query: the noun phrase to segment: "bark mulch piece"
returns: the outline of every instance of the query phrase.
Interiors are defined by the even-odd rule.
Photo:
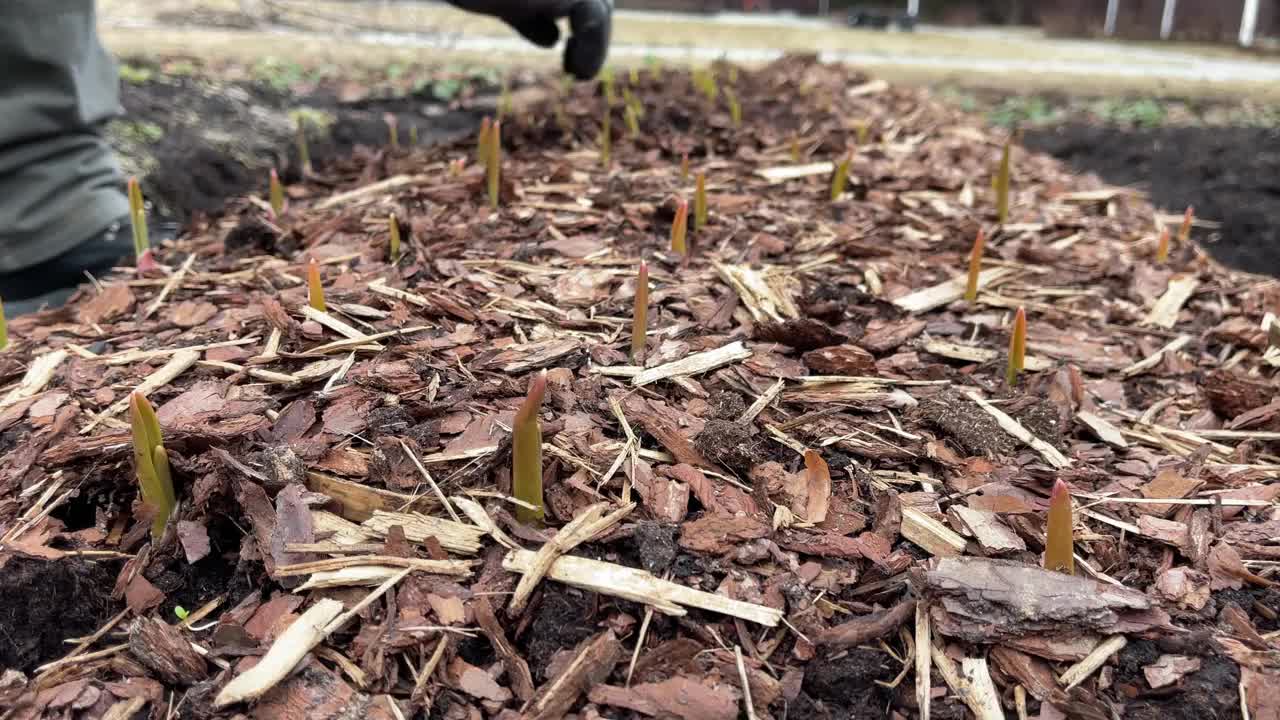
[[[289,209],[279,218],[257,197],[233,202],[225,216],[157,250],[167,272],[111,276],[64,308],[11,322],[0,411],[1,706],[10,718],[227,717],[526,718],[1169,717],[1277,717],[1280,459],[1275,376],[1280,357],[1267,332],[1280,284],[1220,267],[1193,246],[1176,245],[1167,264],[1155,263],[1155,211],[1139,194],[1074,176],[1054,160],[1014,148],[1010,221],[997,227],[991,179],[1006,138],[926,97],[800,57],[751,71],[717,65],[713,75],[648,70],[604,88],[553,83],[503,122],[502,206],[489,209],[473,145],[363,150],[288,187]],[[181,505],[158,539],[132,479],[126,400],[137,387],[156,405]],[[520,525],[509,502],[512,419],[532,373],[544,369],[545,526]],[[1061,478],[1075,495],[1076,576],[1041,570],[1048,490]],[[694,179],[679,172],[681,156],[708,179],[709,217],[685,258],[667,252],[675,197],[692,199]],[[641,365],[628,360],[636,268],[644,256],[651,283],[648,341]],[[1003,380],[1011,317],[1019,306],[1030,316],[1026,371],[1012,389]],[[979,299],[962,301],[965,258],[980,227],[989,236]],[[319,262],[328,311],[307,309],[306,267]],[[830,199],[832,162],[853,152],[847,194]],[[613,97],[611,165],[597,151],[608,95]],[[388,217],[403,229],[403,256],[388,264]]]

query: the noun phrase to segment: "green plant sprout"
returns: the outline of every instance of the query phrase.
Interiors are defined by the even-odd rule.
[[[637,118],[643,118],[645,114],[643,104],[631,92],[628,88],[624,87],[623,91],[624,107],[632,109]]]
[[[606,170],[610,167],[611,161],[611,150],[612,144],[611,111],[608,105],[606,106],[599,139],[599,152],[602,165]]]
[[[708,223],[708,205],[706,185],[706,177],[705,172],[699,172],[696,177],[694,208],[694,228],[695,232],[699,231]]]
[[[979,287],[979,278],[986,237],[983,229],[979,229],[969,256],[967,283],[964,298],[966,302],[973,303],[977,299]]]
[[[632,332],[630,357],[633,363],[642,362],[646,345],[647,333],[647,315],[649,291],[648,282],[648,269],[646,261],[641,260],[638,273],[634,299]]]
[[[614,70],[610,67],[606,67],[601,70],[599,77],[607,108],[612,108],[616,101]]]
[[[389,242],[390,260],[393,264],[399,261],[401,254],[401,235],[399,223],[395,214],[389,215]]]
[[[690,162],[688,153],[687,151],[682,153],[680,167],[680,177],[682,182],[687,182],[690,171]]]
[[[484,165],[487,163],[487,158],[489,150],[492,130],[492,119],[486,116],[482,120],[477,142],[477,163]]]
[[[0,352],[9,346],[9,339],[7,329],[7,320],[4,314],[3,300],[0,300]]]
[[[1010,186],[1012,137],[1004,145],[998,171],[994,183],[997,205],[997,219],[1000,224],[1006,223],[1009,217],[1010,199],[1009,201]]]
[[[638,66],[632,66],[629,70],[629,81],[632,86],[639,85],[640,81],[640,74]]]
[[[799,164],[802,159],[802,154],[800,142],[798,136],[792,136],[790,143],[790,156],[793,164]]]
[[[190,614],[184,607],[179,605],[180,606],[175,606],[173,610],[176,617],[181,621],[186,621]]]
[[[272,168],[270,172],[269,181],[269,200],[273,218],[280,218],[283,214],[285,205],[283,188],[276,169]]]
[[[137,177],[130,177],[127,189],[135,253],[135,256],[141,265],[145,255],[150,251],[149,235],[145,210],[145,205]]]
[[[392,150],[398,150],[400,145],[399,142],[398,119],[394,113],[384,113],[384,120],[388,129],[389,145]]]
[[[670,247],[671,251],[682,256],[687,256],[687,245],[688,203],[684,198],[680,198],[677,203],[677,209],[671,230]]]
[[[510,82],[509,77],[504,76],[502,81],[497,113],[497,120],[501,120],[511,116],[513,113],[513,99],[510,87]]]
[[[1052,490],[1048,513],[1044,563],[1045,569],[1074,575],[1073,526],[1072,504],[1069,489],[1063,480],[1057,479]]]
[[[709,103],[714,103],[717,99],[719,94],[719,90],[714,68],[702,68],[693,73],[692,79],[696,87],[701,90],[706,97]]]
[[[304,175],[310,175],[313,169],[309,150],[309,146],[305,119],[299,115],[296,122],[296,141],[300,164]]]
[[[416,147],[419,143],[418,126],[415,124],[410,126],[409,131],[409,144]]]
[[[143,501],[154,513],[151,532],[153,538],[158,539],[162,534],[176,504],[176,498],[173,487],[167,453],[163,445],[161,429],[154,409],[142,392],[134,391],[130,397],[129,406],[135,469]]]
[[[1006,382],[1011,387],[1015,386],[1019,375],[1025,367],[1026,338],[1027,332],[1027,322],[1024,308],[1019,307],[1015,315],[1008,354],[1008,362],[1006,372]]]
[[[314,258],[310,258],[308,269],[308,302],[310,307],[320,312],[327,312],[327,308],[320,276],[319,267]]]
[[[740,128],[742,125],[742,111],[741,106],[736,94],[731,87],[726,87],[724,91],[727,100],[731,121],[734,128]]]
[[[516,511],[517,520],[524,523],[542,522],[544,515],[542,477],[542,434],[539,419],[539,415],[546,387],[547,373],[543,369],[530,382],[528,394],[515,415],[512,432],[512,482],[514,496],[528,505],[518,505]]]
[[[640,131],[639,120],[633,105],[626,105],[624,112],[624,118],[628,128],[629,136],[634,139],[639,137]]]
[[[866,121],[859,121],[855,126],[855,132],[856,144],[860,147],[866,145],[869,139],[870,127]]]
[[[832,176],[830,187],[830,198],[832,202],[837,202],[844,195],[846,188],[847,180],[852,160],[852,150],[846,154],[846,156],[836,166]]]
[[[489,205],[494,211],[498,208],[500,199],[501,165],[502,156],[501,143],[501,121],[493,121],[489,143],[490,147],[487,156],[486,175]]]

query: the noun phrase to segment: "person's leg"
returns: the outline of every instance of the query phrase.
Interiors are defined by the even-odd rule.
[[[19,309],[21,302],[82,283],[85,272],[100,273],[132,249],[127,221],[128,203],[112,151],[100,133],[103,124],[119,112],[117,68],[97,38],[94,0],[5,0],[0,3],[0,298]],[[114,224],[124,232],[109,232]]]

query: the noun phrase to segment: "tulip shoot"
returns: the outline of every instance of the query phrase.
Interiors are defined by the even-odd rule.
[[[517,506],[516,517],[523,523],[541,522],[544,516],[542,478],[542,435],[539,419],[539,415],[546,387],[547,376],[544,370],[535,375],[529,386],[528,395],[516,413],[513,425],[513,466],[512,471],[513,493],[515,497],[533,507]]]
[[[1007,384],[1012,387],[1016,384],[1018,375],[1023,371],[1025,364],[1025,358],[1027,325],[1025,309],[1021,307],[1015,313],[1008,355],[1008,363],[1006,373]]]
[[[647,312],[649,299],[648,274],[647,262],[642,260],[639,267],[634,299],[632,335],[630,356],[633,363],[639,363],[643,361],[647,336]]]
[[[1059,479],[1055,483],[1052,491],[1048,513],[1044,565],[1045,569],[1074,575],[1073,531],[1072,503],[1068,487],[1063,480]]]

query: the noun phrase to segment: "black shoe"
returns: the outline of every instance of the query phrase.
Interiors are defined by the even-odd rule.
[[[10,273],[0,273],[0,297],[4,303],[4,314],[8,318],[35,312],[41,309],[61,306],[87,278],[86,273],[95,277],[103,277],[124,261],[130,262],[134,251],[131,225],[127,217],[118,220],[90,239],[65,253],[30,268]],[[154,222],[153,244],[157,244],[165,238],[173,236],[173,228]]]

